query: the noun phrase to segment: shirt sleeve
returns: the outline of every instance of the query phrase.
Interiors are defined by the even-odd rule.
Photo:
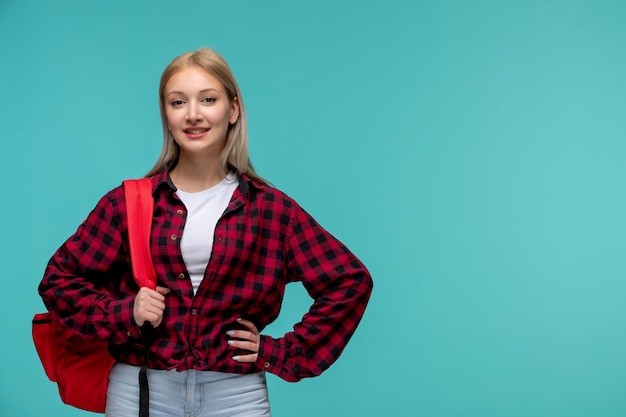
[[[355,331],[363,315],[373,287],[371,276],[363,264],[339,241],[317,223],[311,216],[297,205],[295,211],[291,218],[287,252],[287,263],[290,281],[301,281],[314,302],[300,323],[296,324],[293,330],[278,340],[262,334],[261,338],[257,366],[290,382],[319,375],[336,361]]]
[[[125,343],[130,338],[139,336],[139,330],[134,321],[133,312],[134,296],[116,300],[112,294],[113,289],[119,286],[119,280],[128,268],[126,252],[115,202],[111,192],[102,198],[94,209],[71,237],[57,250],[48,263],[39,287],[39,292],[52,318],[84,337],[106,340],[112,343]]]

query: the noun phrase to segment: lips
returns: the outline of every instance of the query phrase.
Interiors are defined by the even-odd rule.
[[[193,134],[199,134],[207,132],[210,129],[206,128],[186,128],[188,129],[184,129],[185,134],[186,133]]]
[[[183,131],[188,138],[195,139],[203,137],[210,129],[211,128],[201,128],[196,127],[192,128],[187,128],[183,130]]]

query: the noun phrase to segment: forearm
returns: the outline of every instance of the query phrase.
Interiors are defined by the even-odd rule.
[[[54,319],[82,336],[107,340],[113,343],[122,343],[124,339],[136,334],[136,327],[132,318],[133,298],[129,292],[121,289],[123,281],[129,278],[130,270],[126,262],[127,257],[114,204],[105,196],[72,236],[54,253],[47,266],[39,288],[39,293]]]
[[[294,326],[294,330],[277,339],[267,336],[261,336],[257,366],[290,382],[294,382],[304,378],[318,376],[337,360],[353,335],[363,315],[372,290],[372,282],[368,272],[364,269],[358,275],[337,280],[338,285],[330,288],[321,296],[315,300],[308,313],[303,317],[302,321]]]

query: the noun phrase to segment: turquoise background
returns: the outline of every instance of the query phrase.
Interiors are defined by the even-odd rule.
[[[365,262],[375,278],[375,291],[361,326],[340,360],[321,377],[292,385],[272,376],[268,379],[274,416],[402,416],[455,417],[626,416],[626,215],[626,140],[626,3],[622,1],[282,1],[66,1],[0,0],[0,120],[2,124],[1,165],[4,169],[0,227],[5,237],[0,253],[2,266],[0,416],[87,416],[60,403],[55,385],[47,381],[30,340],[30,319],[44,307],[35,291],[46,263],[55,249],[69,236],[105,192],[127,178],[142,176],[153,165],[161,146],[157,93],[159,73],[175,55],[203,46],[214,47],[226,57],[240,82],[249,115],[251,155],[260,173],[297,200]],[[308,309],[309,299],[299,286],[290,286],[280,320],[267,331],[279,336]]]

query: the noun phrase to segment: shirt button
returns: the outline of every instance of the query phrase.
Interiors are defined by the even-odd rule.
[[[192,309],[191,312],[191,314],[195,316],[197,314],[197,310],[196,309]]]
[[[177,235],[176,234],[172,234],[170,237],[171,240],[174,241],[177,239]]]
[[[132,332],[130,331],[128,331],[127,334],[128,337],[131,337],[132,336]]]
[[[182,279],[186,279],[184,278],[186,277],[184,273],[179,273],[178,278],[182,280]]]
[[[264,366],[266,369],[270,367],[270,363],[269,362],[265,362],[264,365]]]
[[[178,215],[182,215],[183,214],[183,210],[179,209],[176,211],[177,216]]]

